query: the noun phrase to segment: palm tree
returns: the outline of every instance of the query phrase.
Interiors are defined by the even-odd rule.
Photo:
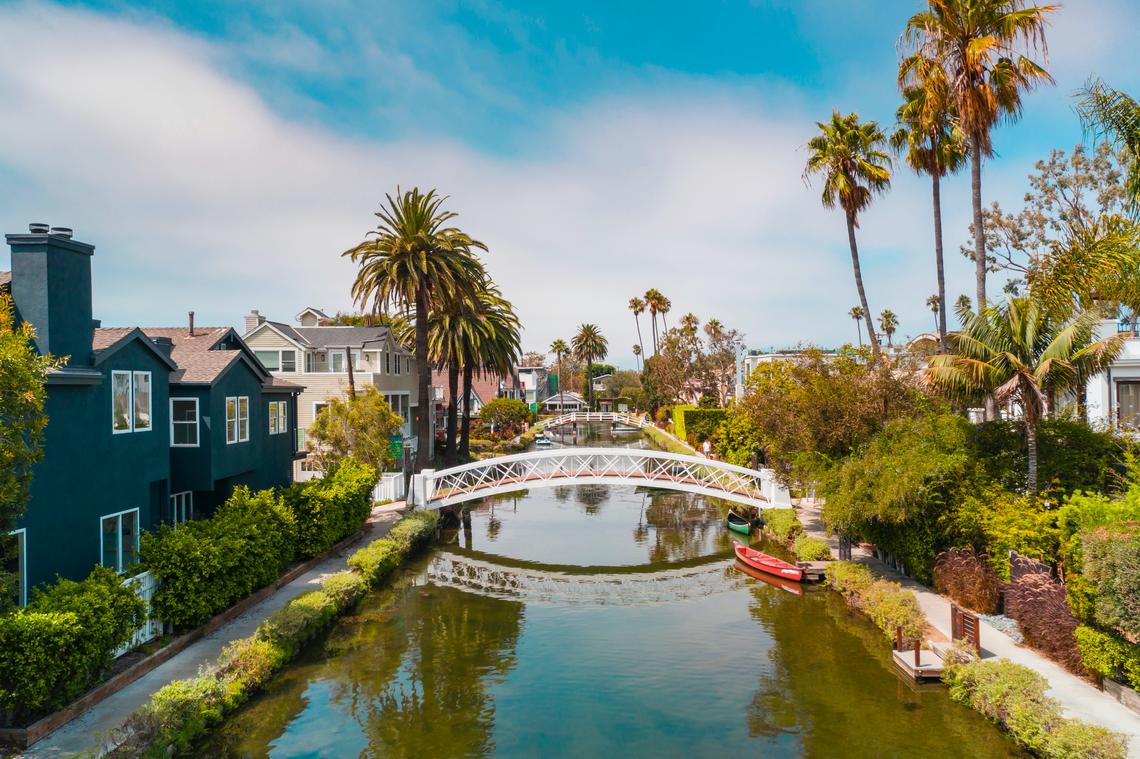
[[[594,361],[604,359],[608,353],[608,342],[595,324],[583,323],[572,341],[573,350],[578,357],[587,362],[587,378],[588,408],[593,409],[593,377],[592,370]]]
[[[482,265],[473,254],[473,249],[487,250],[486,246],[455,227],[446,224],[458,214],[440,209],[445,199],[432,190],[424,194],[417,187],[403,193],[397,188],[395,196],[386,194],[386,202],[375,215],[380,220],[377,229],[369,233],[374,237],[345,252],[359,267],[351,290],[354,301],[378,314],[391,304],[406,313],[415,313],[415,350],[419,415],[417,430],[419,441],[416,459],[416,471],[425,468],[429,462],[429,442],[431,433],[430,400],[431,364],[428,350],[429,318],[432,308],[452,301],[475,300],[477,291],[485,276]]]
[[[657,316],[660,308],[666,300],[661,292],[652,287],[645,293],[644,300],[651,316],[651,330],[653,341],[653,352],[656,357],[658,351]]]
[[[967,310],[972,310],[972,303],[970,298],[964,294],[958,296],[955,302],[956,311]]]
[[[845,116],[835,110],[829,123],[817,123],[821,133],[811,139],[807,146],[810,153],[804,173],[805,181],[814,175],[821,175],[823,179],[822,203],[827,209],[839,205],[845,213],[855,281],[874,359],[878,359],[880,350],[863,284],[855,231],[858,225],[858,214],[867,208],[875,194],[883,192],[890,186],[890,156],[882,150],[887,139],[875,121],[861,123],[856,112]]]
[[[891,137],[891,143],[897,153],[905,155],[905,161],[914,171],[931,176],[936,271],[939,305],[936,311],[936,330],[942,351],[946,352],[946,304],[940,188],[942,177],[954,173],[966,162],[965,140],[957,124],[945,71],[939,63],[917,55],[905,57],[899,68],[899,82],[904,101],[895,114],[899,125]]]
[[[464,412],[461,423],[459,454],[464,461],[470,459],[470,413],[473,376],[476,371],[502,377],[511,373],[518,362],[521,354],[521,329],[520,322],[511,304],[503,298],[498,289],[488,284],[479,293],[473,306],[475,311],[484,320],[484,329],[479,333],[480,341],[471,346],[472,352],[465,360],[463,368],[463,404]]]
[[[1104,137],[1111,139],[1132,158],[1125,181],[1125,186],[1134,206],[1140,205],[1140,103],[1128,95],[1109,86],[1100,79],[1092,79],[1078,93],[1077,110],[1085,127],[1098,132]]]
[[[898,319],[894,312],[889,309],[885,309],[880,313],[879,324],[882,331],[887,337],[889,347],[893,348],[892,337],[896,330],[898,325]]]
[[[853,306],[849,312],[849,316],[855,321],[857,328],[857,333],[859,345],[862,348],[861,321],[864,317],[864,309],[860,306]]]
[[[640,331],[639,315],[646,310],[646,302],[643,298],[635,297],[630,299],[628,306],[635,317],[635,323],[637,330],[639,347],[643,345],[642,337]],[[643,348],[638,351],[639,354]]]
[[[559,407],[560,413],[564,407],[563,399],[563,390],[564,392],[562,365],[562,357],[570,352],[570,347],[563,339],[555,339],[549,347],[549,352],[555,354],[558,369]]]
[[[934,315],[935,319],[935,327],[941,339],[940,344],[945,352],[946,346],[944,339],[945,333],[945,318],[941,306],[945,296],[944,292],[933,294],[927,298],[926,303]]]
[[[633,346],[633,353],[635,357],[635,361],[639,371],[641,370],[641,364],[640,357],[642,353],[642,349],[639,343]]]
[[[944,69],[949,88],[948,95],[967,140],[970,153],[977,308],[981,313],[986,307],[985,283],[987,262],[981,199],[981,165],[983,158],[993,156],[991,130],[1001,120],[1014,121],[1020,116],[1023,94],[1042,83],[1052,83],[1052,76],[1030,56],[1040,50],[1044,59],[1046,52],[1045,28],[1049,14],[1057,8],[1053,5],[1030,6],[1023,0],[928,0],[928,8],[913,15],[907,23],[903,38],[905,43],[923,58],[937,63]]]
[[[663,295],[661,295],[659,301],[657,312],[661,315],[663,334],[668,331],[667,323],[665,317],[665,316],[671,309],[671,301]]]
[[[933,357],[930,366],[923,372],[923,381],[929,386],[953,397],[969,399],[992,395],[1001,403],[1012,402],[1020,409],[1026,432],[1028,459],[1027,487],[1031,494],[1037,494],[1038,483],[1037,423],[1046,409],[1046,397],[1076,386],[1082,379],[1102,370],[1118,356],[1124,345],[1124,336],[1116,335],[1094,342],[1094,329],[1099,318],[1094,311],[1084,311],[1066,321],[1053,316],[1037,298],[1011,298],[1007,303],[988,307],[979,315],[967,309],[959,309],[958,314],[963,328],[950,336],[952,353]]]

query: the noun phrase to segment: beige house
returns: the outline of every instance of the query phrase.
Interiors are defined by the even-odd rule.
[[[418,445],[416,426],[418,411],[416,368],[412,351],[398,342],[387,327],[331,326],[324,324],[329,318],[320,310],[309,307],[298,314],[294,325],[268,320],[255,309],[245,316],[245,341],[274,376],[292,380],[306,388],[297,401],[297,426],[301,438],[299,447],[304,447],[304,434],[321,408],[332,398],[347,397],[349,361],[352,365],[353,379],[357,389],[373,384],[381,392],[393,410],[404,418],[405,447],[413,454]]]

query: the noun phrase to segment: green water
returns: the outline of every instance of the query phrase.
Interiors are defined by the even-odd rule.
[[[975,713],[950,702],[941,686],[914,687],[891,670],[887,645],[876,628],[848,609],[835,594],[813,587],[799,596],[742,574],[731,559],[731,542],[716,510],[697,496],[643,491],[632,487],[541,489],[476,508],[469,525],[409,568],[392,587],[375,593],[274,681],[269,690],[228,721],[199,753],[212,756],[377,757],[704,757],[736,751],[770,757],[1019,757],[1007,739]]]

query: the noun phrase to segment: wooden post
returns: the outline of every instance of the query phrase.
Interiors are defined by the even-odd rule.
[[[901,626],[896,628],[895,645],[895,650],[900,651],[904,650],[903,643],[902,634],[902,630]]]
[[[920,651],[921,653],[921,641],[917,639],[914,642],[914,665],[917,670],[921,664]]]

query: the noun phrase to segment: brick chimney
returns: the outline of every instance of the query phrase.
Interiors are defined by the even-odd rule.
[[[91,262],[95,247],[72,239],[72,229],[31,223],[28,233],[6,234],[6,240],[11,249],[11,291],[18,318],[31,324],[36,330],[35,344],[40,353],[69,358],[68,366],[91,366],[93,362],[92,340],[93,330]]]
[[[247,335],[266,321],[266,318],[260,315],[258,309],[252,309],[249,314],[244,317],[245,335]]]

